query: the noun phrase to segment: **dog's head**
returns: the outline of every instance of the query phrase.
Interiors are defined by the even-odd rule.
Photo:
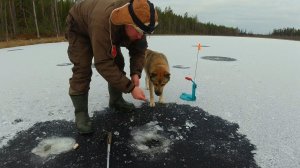
[[[154,91],[157,96],[160,96],[162,94],[164,86],[169,82],[170,78],[170,74],[166,69],[162,68],[159,68],[154,71],[150,73],[149,78],[150,76],[150,81],[152,82],[154,87]]]

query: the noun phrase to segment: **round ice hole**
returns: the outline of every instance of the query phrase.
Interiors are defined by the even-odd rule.
[[[150,139],[144,142],[144,144],[150,148],[157,147],[161,146],[162,144],[160,140],[156,139]]]

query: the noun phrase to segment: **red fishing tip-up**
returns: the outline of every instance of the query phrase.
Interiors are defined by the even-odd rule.
[[[201,49],[202,46],[200,42],[197,46],[198,50],[202,50]]]
[[[203,45],[200,43],[197,44],[199,45],[193,45],[193,47],[197,47],[198,51],[202,49],[204,47],[211,47],[207,45]]]

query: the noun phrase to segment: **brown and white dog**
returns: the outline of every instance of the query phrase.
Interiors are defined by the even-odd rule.
[[[159,103],[164,103],[163,98],[163,90],[165,85],[169,82],[170,78],[170,73],[169,68],[168,61],[165,55],[161,53],[147,49],[145,53],[145,60],[144,69],[146,73],[146,88],[149,89],[150,93],[150,106],[153,107],[155,106],[154,97],[153,91],[158,97],[159,95]]]

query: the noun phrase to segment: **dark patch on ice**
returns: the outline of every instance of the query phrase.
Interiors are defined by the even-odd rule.
[[[18,123],[23,122],[23,120],[21,119],[16,119],[11,123],[14,125]]]
[[[174,65],[173,68],[184,69],[189,69],[191,67],[180,65]]]
[[[24,49],[10,49],[12,50],[8,50],[8,52],[15,51],[22,50]]]
[[[48,116],[53,116],[54,114],[54,112],[50,111],[52,112],[48,112]]]
[[[204,57],[200,57],[203,59],[215,61],[237,61],[235,60],[237,59],[228,57],[216,56],[202,56]]]
[[[71,63],[61,63],[59,64],[55,65],[57,66],[68,66],[73,64]]]
[[[0,142],[1,144],[3,140],[7,138],[7,136],[3,136],[1,137],[0,138]]]
[[[254,159],[255,145],[251,144],[245,135],[238,133],[239,128],[238,124],[227,121],[219,117],[211,115],[198,107],[192,107],[188,105],[168,104],[164,105],[158,104],[155,108],[151,108],[148,104],[143,104],[135,113],[131,114],[113,112],[107,109],[103,111],[95,111],[92,119],[96,130],[94,134],[86,136],[82,136],[77,133],[73,122],[61,120],[37,123],[29,129],[18,133],[16,137],[8,142],[8,145],[0,149],[0,167],[12,168],[17,167],[29,168],[34,167],[70,167],[74,168],[85,167],[106,167],[106,131],[112,131],[113,133],[110,160],[110,168],[117,168],[140,167],[146,168],[161,167],[171,168],[176,167],[185,167],[192,168],[196,167],[207,168],[259,168]],[[173,141],[168,152],[157,155],[155,159],[151,159],[148,155],[134,151],[131,147],[132,137],[130,133],[133,128],[143,126],[150,122],[156,122],[164,130],[159,133],[165,137],[169,137]],[[63,137],[73,137],[80,146],[77,150],[73,150],[56,156],[51,159],[45,160],[31,153],[31,150],[36,147],[41,140],[52,136]],[[150,147],[156,147],[162,144],[155,139],[145,142]],[[169,128],[178,128],[176,131]]]

